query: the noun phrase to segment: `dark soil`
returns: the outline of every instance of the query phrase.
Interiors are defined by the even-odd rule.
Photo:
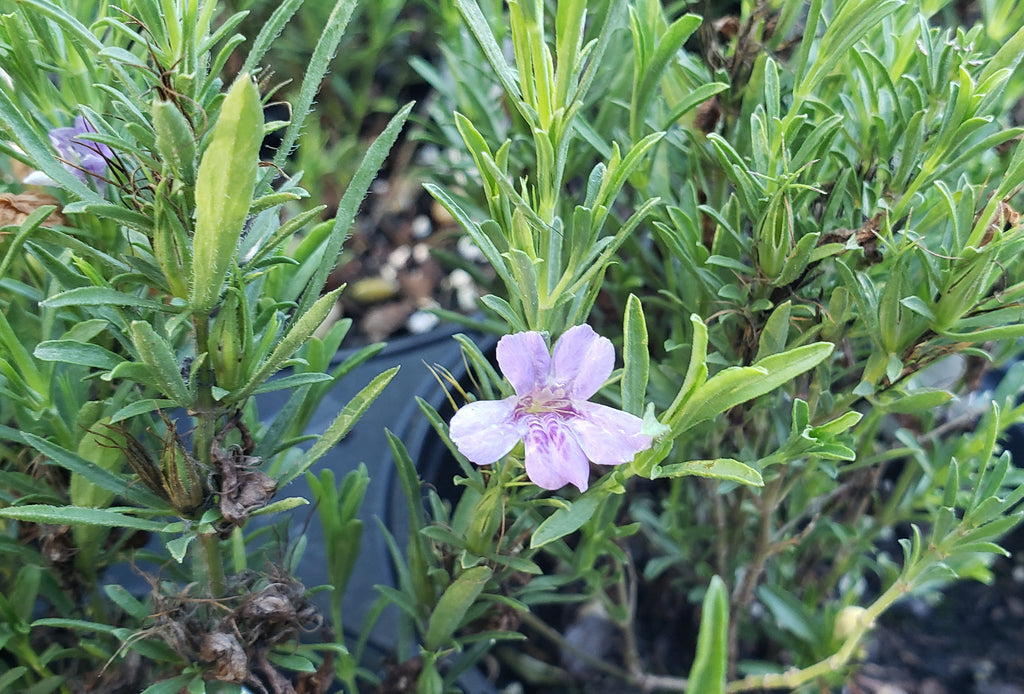
[[[912,597],[892,608],[872,635],[867,661],[850,685],[850,694],[1024,694],[1024,528],[1020,528],[1001,542],[1013,555],[998,560],[993,567],[995,578],[990,586],[968,580],[947,587],[940,602],[933,605]]]

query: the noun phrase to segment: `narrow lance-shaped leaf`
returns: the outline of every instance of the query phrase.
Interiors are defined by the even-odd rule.
[[[231,398],[232,401],[241,401],[250,395],[272,375],[279,370],[314,333],[327,317],[344,287],[339,288],[321,297],[293,325],[238,393]]]
[[[280,478],[279,483],[280,488],[303,473],[314,463],[342,439],[376,399],[400,369],[396,366],[379,375],[349,401],[335,420],[321,436],[314,445],[295,465],[291,470]]]
[[[819,364],[832,353],[834,346],[830,343],[819,342],[790,350],[765,358],[748,367],[731,367],[717,374],[700,387],[665,424],[669,425],[675,435],[734,406],[769,392]]]
[[[209,313],[215,307],[228,272],[235,258],[237,245],[251,204],[257,174],[259,149],[262,138],[263,119],[258,88],[248,75],[241,75],[230,89],[223,103],[208,146],[203,155],[198,172],[195,192],[196,200],[196,225],[193,243],[193,275],[191,303],[197,313]]]
[[[640,299],[632,294],[628,298],[623,327],[624,339],[624,367],[621,388],[623,410],[637,416],[642,415],[650,367],[650,357],[648,347],[648,332]]]
[[[190,407],[192,398],[190,392],[182,377],[180,367],[169,343],[157,333],[150,324],[142,321],[133,321],[130,327],[132,341],[140,360],[149,369],[148,373],[154,385],[159,388],[162,394],[170,398],[183,407]],[[121,367],[131,363],[125,362]]]
[[[476,566],[466,571],[450,584],[440,598],[430,617],[424,642],[425,647],[430,650],[436,650],[444,646],[461,624],[466,613],[481,593],[487,581],[494,572],[487,566]]]
[[[727,588],[721,578],[716,575],[711,580],[703,603],[696,655],[689,677],[687,691],[698,692],[702,694],[724,694],[726,690],[726,673],[728,653],[727,633],[729,621]]]
[[[22,521],[57,525],[122,527],[162,533],[167,527],[166,523],[147,520],[128,515],[113,509],[86,508],[72,506],[26,505],[0,509],[0,517],[9,518]]]
[[[335,267],[338,254],[352,224],[362,200],[399,135],[414,104],[410,102],[396,113],[384,130],[370,146],[339,203],[330,234],[323,248],[320,263],[310,280],[306,291],[300,299],[296,315],[302,315],[320,294],[329,274]]]
[[[538,526],[531,539],[531,549],[535,549],[561,538],[579,529],[592,517],[597,510],[602,497],[596,488],[579,497],[566,508],[561,508],[556,511]]]

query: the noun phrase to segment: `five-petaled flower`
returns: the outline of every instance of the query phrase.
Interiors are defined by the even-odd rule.
[[[612,465],[630,462],[637,453],[650,447],[653,439],[641,432],[642,419],[631,414],[589,401],[613,371],[615,355],[611,341],[598,335],[586,324],[568,329],[556,343],[552,355],[540,333],[531,331],[507,335],[497,345],[497,362],[516,394],[500,401],[477,401],[461,407],[451,420],[449,433],[458,450],[471,461],[480,465],[492,464],[510,452],[519,440],[524,440],[526,474],[532,482],[545,489],[555,490],[570,482],[584,492],[588,487],[589,469],[588,459],[597,464]]]
[[[80,136],[97,133],[96,129],[82,116],[78,116],[72,126],[53,129],[49,133],[49,139],[68,169],[85,184],[88,175],[101,178],[105,173],[108,162],[113,158],[113,151],[106,145]]]

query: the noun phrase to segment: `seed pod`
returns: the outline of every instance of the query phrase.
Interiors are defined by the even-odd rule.
[[[755,240],[758,266],[764,275],[771,279],[777,278],[780,274],[791,249],[791,241],[793,234],[793,223],[792,212],[788,200],[784,194],[779,193],[774,196],[758,225]]]
[[[203,503],[204,493],[197,469],[197,464],[188,453],[176,432],[176,428],[167,416],[161,413],[161,417],[167,426],[167,433],[164,440],[161,456],[161,467],[164,488],[171,503],[182,517],[192,518]]]
[[[236,294],[229,291],[220,310],[213,322],[207,347],[210,360],[213,365],[217,383],[221,387],[230,391],[241,386],[243,376],[241,367],[245,351],[243,321],[240,315],[241,309],[240,302]]]
[[[160,468],[143,445],[125,429],[118,425],[105,425],[111,438],[124,454],[129,466],[146,487],[163,498],[169,500],[164,484]]]

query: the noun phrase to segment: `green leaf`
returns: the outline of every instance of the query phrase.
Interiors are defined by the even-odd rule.
[[[28,432],[19,432],[0,426],[0,434],[11,440],[22,441],[31,446],[47,457],[55,464],[83,477],[92,484],[112,492],[135,504],[152,509],[167,509],[166,502],[139,484],[134,484],[132,478],[112,473],[60,446]]]
[[[36,358],[45,361],[69,363],[110,370],[125,360],[118,355],[98,345],[72,340],[53,340],[39,343],[33,353]]]
[[[769,317],[759,337],[759,344],[755,361],[783,351],[788,343],[791,315],[791,301],[786,301],[778,306]]]
[[[270,652],[267,656],[268,660],[278,666],[294,672],[305,672],[307,673],[316,672],[316,667],[308,658],[298,655]]]
[[[702,20],[700,16],[693,14],[686,14],[673,22],[661,37],[653,52],[640,68],[642,71],[640,79],[635,85],[631,99],[630,118],[630,138],[636,142],[640,137],[641,128],[652,100],[657,93],[656,88],[660,82],[669,63],[676,55],[686,41],[700,25]]]
[[[293,105],[293,116],[283,136],[282,141],[273,162],[275,167],[279,169],[283,167],[287,157],[291,154],[307,116],[311,111],[314,100],[322,85],[325,76],[356,5],[358,0],[338,0],[327,19],[322,32],[307,64],[299,94]],[[336,259],[336,252],[329,254],[332,262]],[[379,163],[373,170],[379,169]],[[322,286],[322,281],[317,287]],[[349,222],[344,225],[348,227]]]
[[[623,357],[624,367],[620,390],[623,410],[637,416],[642,416],[650,368],[650,358],[648,346],[648,332],[640,299],[631,293],[627,300],[623,329],[624,341]]]
[[[188,688],[193,681],[196,681],[202,676],[197,673],[187,673],[175,677],[159,681],[147,687],[141,694],[180,694],[184,691],[188,691]]]
[[[28,672],[28,668],[21,666],[17,666],[0,675],[0,691],[15,691],[12,687],[22,676]]]
[[[81,287],[63,292],[41,302],[41,306],[52,308],[87,306],[122,306],[161,311],[177,310],[165,304],[107,288],[99,287]]]
[[[179,364],[169,343],[157,333],[149,323],[142,321],[133,321],[129,329],[133,344],[141,362],[146,368],[145,374],[148,378],[145,382],[154,385],[162,394],[173,400],[181,407],[190,407],[192,403],[192,396],[182,376]],[[140,365],[132,362],[123,362],[111,372],[112,377],[118,377],[124,372],[131,372],[130,367]],[[137,368],[134,373],[140,373]]]
[[[521,99],[522,95],[519,88],[519,78],[515,71],[509,66],[502,49],[498,44],[476,0],[456,0],[456,4],[466,24],[483,50],[484,54],[509,97],[515,100]]]
[[[813,368],[830,356],[835,346],[830,343],[818,342],[767,357],[748,367],[730,367],[717,374],[697,389],[673,415],[670,420],[663,422],[671,427],[674,436],[739,404],[768,393],[803,373]]]
[[[294,13],[302,6],[304,0],[283,0],[276,8],[253,41],[244,64],[240,70],[240,74],[251,73],[259,66],[261,60]]]
[[[794,596],[778,587],[765,584],[758,591],[758,595],[772,614],[775,624],[808,643],[814,643],[818,637],[810,615],[804,605]]]
[[[429,619],[424,644],[427,649],[433,651],[444,647],[459,627],[466,613],[476,600],[492,575],[492,570],[486,566],[477,566],[463,572],[454,582],[449,585],[441,596]]]
[[[183,563],[186,556],[188,547],[196,537],[194,533],[188,533],[167,541],[165,545],[172,558],[179,564]]]
[[[273,378],[267,381],[252,391],[253,395],[279,390],[296,388],[300,386],[331,381],[335,379],[327,373],[314,372],[316,373],[307,373],[293,374],[279,378]]]
[[[717,574],[712,578],[703,602],[696,654],[688,679],[687,691],[703,694],[724,694],[726,690],[726,681],[728,650],[728,640],[727,635],[729,620],[728,596],[725,584]]]
[[[154,532],[162,532],[166,527],[166,523],[142,519],[111,509],[103,509],[68,506],[36,505],[17,506],[0,509],[0,517],[10,518],[22,521],[60,525],[85,525],[129,528]]]
[[[102,588],[108,597],[128,614],[140,622],[150,617],[151,612],[149,607],[141,602],[122,586],[118,584],[107,584]]]
[[[382,132],[370,146],[349,184],[340,202],[328,237],[321,250],[320,262],[307,285],[308,289],[303,295],[294,314],[302,316],[319,296],[330,272],[335,269],[339,253],[364,197],[394,143],[397,139],[414,104],[410,102],[397,112]],[[279,156],[286,152],[286,148],[282,145]]]
[[[536,549],[576,531],[586,523],[594,514],[597,510],[602,497],[594,493],[582,495],[566,507],[557,510],[538,526],[531,539],[530,549]]]
[[[249,75],[240,75],[230,89],[223,103],[198,170],[195,189],[196,224],[193,240],[193,274],[191,288],[191,305],[197,313],[208,314],[217,304],[228,273],[235,260],[238,243],[251,203],[257,175],[259,148],[262,140],[263,120],[259,91]]]
[[[688,476],[696,476],[721,479],[759,487],[764,484],[761,474],[753,468],[736,460],[727,458],[721,458],[712,460],[699,460],[654,467],[651,474],[651,479]]]
[[[906,395],[898,395],[892,399],[881,398],[875,404],[879,411],[898,414],[909,414],[930,411],[947,403],[953,398],[952,394],[946,391],[937,389],[925,389]]]
[[[279,486],[282,487],[306,471],[309,467],[338,443],[351,429],[397,373],[400,367],[396,366],[377,376],[348,402],[326,431],[322,434],[312,448],[302,456],[296,464],[279,479]]]
[[[187,185],[194,185],[196,172],[195,165],[195,137],[184,115],[172,102],[155,98],[151,108],[151,115],[156,138],[156,147],[161,158],[178,178]]]
[[[266,380],[280,369],[316,331],[324,322],[335,304],[344,287],[338,288],[322,296],[294,322],[286,335],[282,338],[240,391],[232,395],[232,402],[242,401],[254,393]]]

